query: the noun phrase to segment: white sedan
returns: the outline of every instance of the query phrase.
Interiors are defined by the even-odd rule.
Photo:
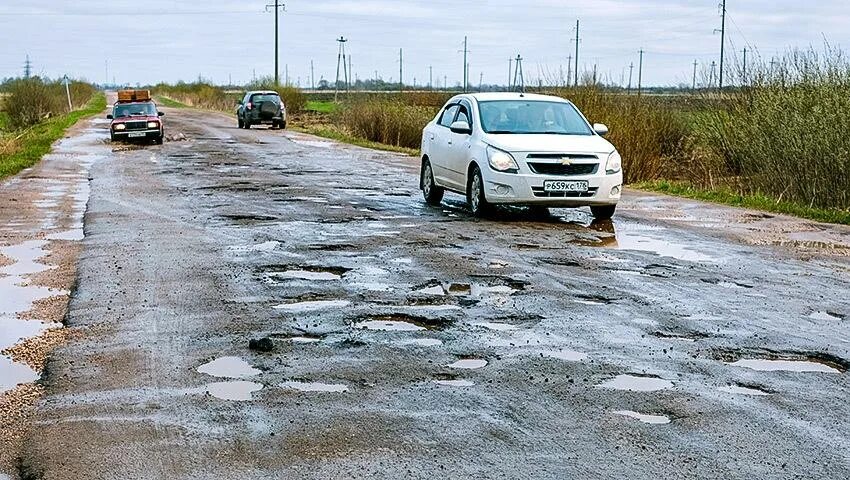
[[[486,215],[494,204],[524,205],[534,208],[589,206],[596,219],[607,219],[611,217],[621,196],[623,179],[620,156],[614,146],[602,137],[608,133],[607,126],[600,124],[591,125],[571,102],[558,97],[516,93],[481,93],[455,96],[424,129],[422,140],[422,163],[420,185],[427,203],[439,206],[446,189],[466,195],[471,211],[477,216]]]

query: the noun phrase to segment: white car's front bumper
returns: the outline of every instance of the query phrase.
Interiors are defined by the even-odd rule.
[[[600,174],[581,176],[571,176],[567,177],[536,174],[513,174],[497,172],[485,166],[488,171],[482,172],[484,179],[487,202],[498,204],[537,205],[555,207],[576,207],[596,205],[614,205],[619,202],[622,192],[623,177],[621,172],[614,174]],[[586,181],[590,189],[586,192],[550,193],[544,192],[544,183],[548,180]]]

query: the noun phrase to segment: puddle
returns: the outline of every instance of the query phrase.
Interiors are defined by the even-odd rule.
[[[311,312],[336,308],[341,308],[349,306],[352,302],[345,300],[320,300],[318,301],[310,301],[298,302],[287,304],[283,304],[275,306],[273,308],[281,311],[297,313]]]
[[[8,318],[0,317],[0,351],[12,346],[27,338],[35,337],[48,330],[53,329],[62,328],[63,324],[53,323],[46,323],[35,320],[20,320],[16,318]]]
[[[670,418],[664,415],[658,415],[644,414],[627,410],[623,410],[619,411],[614,411],[613,414],[629,417],[638,420],[643,423],[657,425],[669,424],[671,422]]]
[[[454,379],[456,380],[435,380],[434,383],[438,385],[452,387],[457,387],[461,388],[466,387],[471,387],[475,385],[474,382],[467,380],[460,380]]]
[[[413,293],[425,295],[438,296],[442,296],[446,294],[445,289],[440,285],[433,286],[424,288],[414,291]]]
[[[371,316],[364,320],[354,324],[355,328],[379,331],[405,331],[409,332],[429,330],[437,330],[446,326],[448,322],[441,319],[431,319],[423,317],[401,314],[397,314]]]
[[[317,337],[296,336],[288,339],[294,343],[300,343],[304,344],[313,343],[318,343],[322,341],[322,339]]]
[[[459,296],[464,296],[472,294],[473,287],[469,284],[451,283],[448,289],[448,293],[452,295]],[[491,288],[496,288],[495,286]]]
[[[540,352],[541,356],[549,358],[557,359],[570,362],[580,362],[585,360],[588,358],[588,354],[581,352],[574,351],[570,350],[553,350],[549,351],[544,351]]]
[[[823,321],[839,321],[843,320],[844,316],[843,315],[828,311],[816,311],[807,316],[809,318],[814,320]]]
[[[249,401],[253,400],[253,393],[263,389],[263,385],[258,383],[246,381],[233,381],[229,382],[221,382],[209,384],[205,387],[208,394],[218,399],[232,401]]]
[[[728,385],[730,386],[719,387],[718,390],[723,392],[740,395],[757,396],[769,396],[770,393],[759,389],[747,387],[736,385]]]
[[[583,300],[575,299],[577,300],[572,300],[576,303],[592,306],[599,306],[606,305],[604,304],[606,303],[592,300]]]
[[[651,392],[668,389],[673,387],[673,383],[667,380],[661,378],[650,376],[640,376],[623,374],[615,377],[601,384],[597,385],[597,387],[609,389],[639,392]]]
[[[197,372],[221,378],[242,378],[255,376],[261,373],[261,370],[254,368],[246,361],[238,357],[220,357],[197,368]]]
[[[484,367],[489,363],[485,360],[481,359],[462,359],[446,366],[450,368],[461,369],[479,369]]]
[[[610,237],[599,238],[595,241],[580,240],[575,242],[584,246],[605,247],[612,247],[622,250],[647,252],[656,254],[662,257],[668,257],[680,260],[701,263],[711,263],[719,261],[714,257],[697,251],[685,245],[668,240],[634,232],[649,231],[657,231],[659,235],[663,235],[663,229],[627,223],[619,223],[614,239]]]
[[[327,141],[315,140],[295,139],[291,139],[293,143],[300,145],[318,148],[332,148],[336,145],[334,143]]]
[[[0,268],[0,273],[12,276],[19,276],[43,272],[52,268],[35,260],[45,256],[47,253],[43,248],[48,242],[44,240],[32,240],[16,245],[0,248],[0,254],[1,254],[11,259],[16,263]]]
[[[316,382],[287,381],[279,385],[281,388],[303,392],[335,393],[341,393],[348,392],[349,390],[348,386],[343,384],[328,384]]]
[[[444,344],[441,340],[435,339],[426,338],[424,339],[414,339],[404,340],[396,342],[396,345],[404,346],[408,346],[412,345],[414,346],[429,347],[440,346]]]
[[[30,383],[38,380],[39,376],[36,372],[26,365],[12,362],[9,358],[0,356],[0,393],[13,389],[21,384]]]
[[[341,279],[345,269],[314,267],[307,267],[309,268],[288,270],[277,272],[269,272],[267,276],[279,279],[292,279],[316,281],[332,281]]]
[[[783,371],[803,373],[805,372],[828,373],[841,373],[841,370],[819,362],[802,360],[779,360],[757,359],[741,359],[734,362],[728,364],[728,365],[751,369],[758,371],[768,372]]]

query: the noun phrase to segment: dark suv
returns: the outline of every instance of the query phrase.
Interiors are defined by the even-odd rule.
[[[237,120],[239,128],[243,128],[247,129],[254,125],[259,125],[261,124],[270,125],[274,128],[286,129],[286,109],[278,93],[273,91],[253,91],[247,93],[239,103],[237,110]]]

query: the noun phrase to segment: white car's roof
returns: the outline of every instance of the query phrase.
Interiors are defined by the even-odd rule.
[[[479,93],[471,94],[472,97],[479,101],[517,100],[538,101],[546,101],[567,102],[567,100],[559,97],[547,95],[534,94],[514,92],[492,92],[488,93]]]

